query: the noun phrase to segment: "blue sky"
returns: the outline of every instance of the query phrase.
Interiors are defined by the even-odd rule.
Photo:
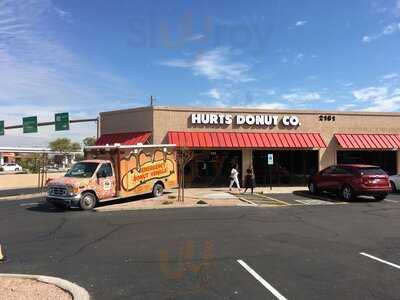
[[[0,103],[2,107],[0,118],[11,124],[20,123],[23,116],[38,115],[40,121],[52,120],[55,112],[69,111],[72,118],[97,116],[97,112],[149,104],[149,95],[155,95],[157,105],[213,106],[237,106],[276,109],[315,109],[338,110],[400,111],[400,4],[400,0],[304,1],[273,0],[233,1],[180,1],[122,0],[118,1],[38,0],[0,0]],[[50,128],[41,128],[38,134],[25,135],[24,141],[40,144],[54,137],[69,136],[77,140],[95,133],[94,124],[72,126],[72,132],[56,133]],[[20,140],[20,130],[15,130],[0,138],[0,143],[9,144]]]

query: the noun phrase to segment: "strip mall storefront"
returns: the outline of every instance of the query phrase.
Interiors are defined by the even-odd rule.
[[[400,173],[400,113],[323,112],[319,111],[271,111],[255,109],[217,109],[166,107],[145,107],[101,113],[101,136],[97,142],[98,145],[150,143],[158,144],[163,143],[175,144],[179,147],[190,149],[195,152],[195,157],[186,170],[187,181],[193,186],[213,186],[226,185],[231,167],[237,165],[242,176],[246,169],[252,166],[256,176],[256,180],[259,185],[269,183],[270,177],[274,185],[296,185],[305,183],[309,175],[332,164],[341,163],[358,163],[379,165],[390,174]],[[273,154],[273,166],[268,165],[267,154]]]

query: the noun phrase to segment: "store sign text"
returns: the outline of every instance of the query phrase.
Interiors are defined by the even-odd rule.
[[[300,121],[298,117],[293,115],[285,115],[280,118],[276,115],[252,115],[248,114],[244,115],[237,115],[233,116],[229,114],[207,114],[195,113],[191,115],[191,124],[212,125],[229,125],[233,124],[238,125],[243,125],[270,126],[277,126],[281,122],[285,126],[299,126],[301,125]]]

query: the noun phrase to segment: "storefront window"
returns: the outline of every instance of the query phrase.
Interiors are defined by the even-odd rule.
[[[270,173],[271,175],[271,180],[273,185],[302,185],[307,183],[309,176],[316,173],[318,169],[318,151],[297,150],[289,151],[285,150],[279,151],[271,151],[264,150],[260,151],[253,151],[253,162],[257,185],[267,185],[270,181]],[[272,153],[274,156],[274,165],[268,167],[267,158],[268,153]],[[270,167],[272,171],[268,171]]]
[[[396,174],[396,168],[397,162],[396,155],[396,151],[337,151],[337,164],[368,164],[378,166],[382,168],[386,172],[390,175]]]
[[[242,152],[235,150],[210,150],[200,151],[195,151],[194,158],[188,166],[187,181],[190,186],[227,186],[229,183],[229,177],[230,171],[233,166],[237,165],[240,173],[241,171]]]

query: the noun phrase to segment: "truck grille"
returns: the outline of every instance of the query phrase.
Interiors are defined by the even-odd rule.
[[[66,196],[67,194],[67,189],[64,187],[50,187],[49,190],[49,195],[54,196]]]

